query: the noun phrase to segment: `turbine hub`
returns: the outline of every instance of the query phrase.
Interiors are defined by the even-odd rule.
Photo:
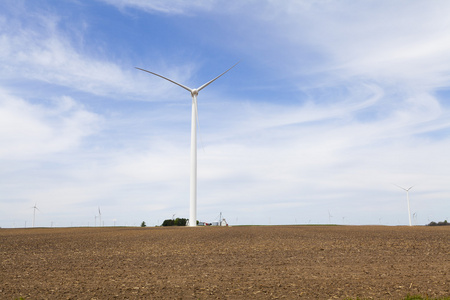
[[[191,92],[192,97],[193,96],[197,96],[198,94],[198,90],[197,89],[193,89]]]

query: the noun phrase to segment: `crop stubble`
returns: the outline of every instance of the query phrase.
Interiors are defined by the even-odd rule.
[[[350,298],[400,299],[408,295],[418,294],[433,297],[450,296],[450,227],[324,226],[251,226],[244,227],[160,228],[58,228],[36,229],[0,229],[0,257],[1,261],[0,292],[1,299],[103,299],[247,299],[298,298],[311,299]]]

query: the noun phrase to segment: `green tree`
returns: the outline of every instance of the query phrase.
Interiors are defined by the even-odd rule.
[[[186,226],[188,220],[184,218],[177,218],[175,219],[166,219],[162,224],[162,226]]]
[[[146,227],[146,224],[144,220],[141,224],[141,227]]]

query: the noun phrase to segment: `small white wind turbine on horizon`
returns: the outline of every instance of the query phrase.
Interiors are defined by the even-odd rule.
[[[411,219],[410,205],[409,196],[409,190],[410,190],[414,187],[412,186],[408,188],[407,189],[395,184],[394,185],[403,190],[406,191],[407,201],[408,210],[409,226],[412,226]]]
[[[99,217],[99,221],[100,227],[102,227],[101,218],[101,214],[100,207],[98,207]]]
[[[32,226],[34,229],[35,223],[35,216],[36,210],[40,211],[37,207],[37,203],[35,203],[35,204],[32,208],[34,209],[33,214],[33,219]]]
[[[177,85],[185,89],[191,93],[192,100],[191,129],[191,162],[190,185],[190,207],[189,226],[194,227],[196,226],[197,214],[197,147],[197,128],[198,120],[197,99],[198,93],[203,89],[223,75],[236,66],[239,62],[231,67],[227,70],[218,76],[199,87],[200,88],[194,89],[190,88],[161,75],[141,68],[136,67],[136,69],[149,73],[164,79]]]

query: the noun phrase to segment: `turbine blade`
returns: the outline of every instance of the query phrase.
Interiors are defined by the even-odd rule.
[[[197,125],[199,139],[201,147],[203,150],[204,151],[205,151],[204,148],[201,134],[199,122],[198,109],[198,105],[196,105],[195,108],[196,125]]]
[[[208,82],[204,84],[196,90],[199,92],[200,91],[207,86],[213,82],[226,73],[237,65],[240,61],[239,61],[227,70],[218,76]]]
[[[158,74],[141,68],[135,67],[137,69],[157,76],[173,83],[187,90],[192,93],[192,89],[189,88],[179,83],[175,82],[175,81]]]
[[[195,105],[195,115],[197,126],[199,133],[200,133],[199,119],[198,114],[198,107],[199,106]]]
[[[406,191],[408,190],[398,185],[393,183],[393,185],[394,185]]]

